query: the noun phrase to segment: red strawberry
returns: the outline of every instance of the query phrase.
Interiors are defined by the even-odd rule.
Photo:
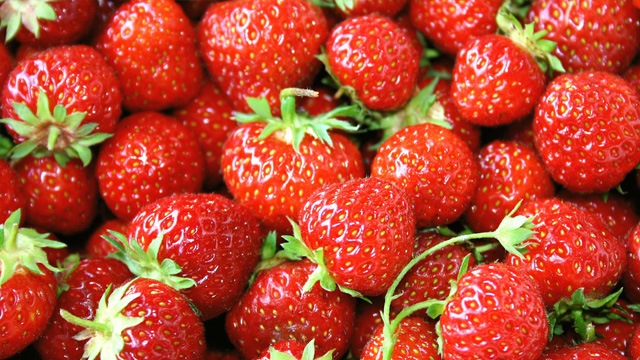
[[[176,290],[161,282],[146,278],[136,278],[114,289],[108,288],[100,300],[93,319],[89,320],[78,317],[63,309],[60,314],[65,320],[86,328],[74,337],[79,341],[86,341],[83,357],[92,358],[100,357],[107,358],[183,359],[202,359],[205,352],[204,326],[185,298]]]
[[[441,358],[438,352],[437,336],[435,331],[434,324],[430,323],[419,317],[407,317],[400,322],[394,334],[396,340],[394,350],[390,359],[395,360],[435,360]],[[383,326],[379,326],[372,338],[365,346],[362,353],[361,360],[373,360],[381,358],[383,345],[385,337]]]
[[[472,358],[493,359],[538,359],[546,344],[549,333],[549,326],[545,311],[545,306],[536,282],[517,269],[501,263],[478,265],[460,278],[457,283],[457,292],[447,304],[440,318],[441,333],[443,344],[442,353],[446,359],[468,359]]]
[[[200,22],[198,31],[200,52],[208,70],[215,81],[231,100],[233,107],[242,111],[251,111],[246,102],[246,97],[255,97],[266,98],[273,109],[278,113],[280,91],[289,87],[306,87],[310,85],[321,67],[321,63],[315,58],[326,39],[328,32],[327,21],[321,9],[309,1],[299,0],[235,0],[215,3],[207,9]]]
[[[593,343],[582,343],[580,344],[566,347],[551,351],[546,352],[538,359],[543,360],[593,360],[601,359],[614,360],[624,360],[628,358],[621,355],[614,350],[607,347],[601,344]],[[633,360],[636,357],[632,357]]]
[[[372,176],[389,181],[405,189],[413,200],[418,228],[449,224],[458,219],[470,204],[475,191],[478,178],[477,164],[467,144],[450,130],[430,123],[425,123],[403,128],[382,144],[372,163]]]
[[[409,0],[332,0],[335,4],[335,11],[343,17],[353,17],[367,15],[375,13],[391,17],[395,16],[403,10],[408,1]]]
[[[598,337],[594,341],[606,346],[611,349],[615,350],[622,355],[626,357],[628,345],[635,330],[638,326],[639,314],[630,308],[628,303],[624,300],[620,299],[616,302],[616,307],[612,308],[615,317],[608,321],[602,324],[594,324],[594,330]]]
[[[52,360],[59,359],[81,359],[84,352],[85,341],[79,341],[73,338],[82,328],[63,319],[59,311],[63,309],[78,317],[90,320],[94,318],[100,299],[109,286],[118,286],[132,279],[133,275],[129,271],[125,264],[115,259],[107,258],[88,258],[80,260],[76,258],[76,263],[71,264],[71,268],[61,284],[63,291],[60,295],[52,319],[40,338],[34,344],[41,357]]]
[[[626,69],[634,58],[640,48],[640,11],[634,8],[631,1],[623,0],[590,0],[581,2],[561,0],[541,0],[532,2],[527,16],[528,20],[534,23],[536,31],[543,30],[548,32],[546,38],[557,43],[554,53],[561,61],[568,73],[577,73],[583,71],[601,71],[615,73],[620,73]]]
[[[640,161],[640,101],[637,91],[621,78],[613,74],[601,72],[583,72],[576,74],[568,74],[557,77],[549,84],[537,107],[533,125],[535,146],[552,178],[570,191],[581,193],[606,192],[619,184],[624,178]]]
[[[526,243],[527,252],[521,257],[509,254],[505,261],[509,264],[523,270],[539,284],[546,306],[551,306],[562,299],[569,299],[576,290],[583,289],[586,299],[597,299],[609,293],[621,277],[627,262],[624,243],[609,231],[604,223],[595,215],[556,198],[530,200],[518,212],[526,216],[535,216],[536,231],[533,237]]]
[[[15,211],[21,208],[25,208],[27,203],[26,198],[23,194],[21,188],[20,179],[16,172],[6,160],[0,158],[0,179],[3,179],[3,185],[0,189],[0,223],[4,223],[9,216]]]
[[[316,353],[323,354],[333,349],[333,359],[340,359],[347,351],[355,317],[355,298],[339,291],[329,292],[317,284],[307,291],[303,290],[305,282],[317,266],[307,260],[285,262],[265,270],[260,271],[249,288],[226,315],[226,331],[233,345],[240,350],[245,358],[254,358],[271,345],[282,340],[295,340],[306,343],[315,338]]]
[[[633,65],[629,66],[621,76],[633,87],[639,91],[640,91],[640,65],[638,64],[631,64]]]
[[[367,15],[347,18],[333,28],[326,43],[326,54],[322,58],[329,71],[344,91],[367,108],[377,111],[399,110],[412,96],[417,82],[420,55],[410,38],[396,22],[388,17],[376,14]]]
[[[514,141],[495,140],[485,145],[477,154],[480,176],[476,193],[468,210],[465,214],[465,222],[476,232],[489,231],[496,229],[503,217],[511,211],[520,201],[553,196],[555,191],[554,186],[541,161],[534,150]]]
[[[636,327],[636,329],[632,332],[627,348],[627,356],[631,359],[636,359],[640,358],[640,327]]]
[[[96,226],[85,242],[82,250],[82,254],[89,257],[107,257],[117,250],[110,244],[106,238],[111,232],[126,233],[128,226],[128,222],[115,218],[116,219],[109,219]]]
[[[120,6],[95,41],[96,48],[103,54],[107,61],[115,70],[121,85],[123,94],[123,107],[131,111],[153,110],[158,111],[183,105],[198,93],[204,72],[197,54],[195,30],[179,5],[173,0],[131,0]]]
[[[197,138],[189,129],[174,118],[157,112],[142,112],[130,115],[122,120],[112,138],[108,139],[101,148],[97,158],[96,171],[100,192],[107,206],[118,218],[127,221],[134,217],[141,207],[162,197],[177,193],[187,193],[200,191],[204,180],[204,159]]]
[[[640,222],[638,222],[624,238],[626,246],[628,262],[627,268],[625,270],[622,279],[622,283],[625,295],[632,303],[636,303],[640,302]]]
[[[7,358],[19,352],[38,338],[45,329],[53,313],[57,300],[56,295],[57,283],[54,272],[58,270],[49,264],[43,248],[48,247],[65,247],[62,243],[48,240],[46,234],[41,234],[32,229],[20,228],[20,210],[11,215],[0,227],[0,358]]]

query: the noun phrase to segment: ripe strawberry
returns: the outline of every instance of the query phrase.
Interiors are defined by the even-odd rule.
[[[121,85],[123,94],[123,107],[130,111],[158,111],[183,105],[198,93],[204,72],[197,54],[195,30],[179,5],[173,0],[131,0],[120,6],[95,41],[95,47],[103,54],[107,61],[115,70]]]
[[[350,17],[355,17],[377,13],[386,16],[393,17],[402,11],[409,0],[332,0],[335,4],[334,10],[341,16],[345,18]]]
[[[591,0],[587,1],[563,0],[539,0],[532,3],[527,15],[528,21],[534,23],[536,31],[543,30],[548,32],[547,38],[557,43],[553,54],[559,58],[568,73],[575,73],[586,71],[599,71],[615,73],[621,73],[628,67],[640,48],[640,11],[634,8],[631,1],[621,0]]]
[[[621,281],[623,286],[625,296],[633,303],[637,303],[640,302],[640,221],[629,232],[624,239],[626,246],[628,262],[627,268],[625,270]]]
[[[633,64],[627,68],[621,76],[624,79],[633,87],[639,91],[640,91],[640,64]]]
[[[627,354],[630,359],[636,359],[640,358],[640,327],[636,327],[636,329],[632,332],[627,349]]]
[[[624,243],[609,231],[604,223],[595,215],[556,198],[532,200],[524,204],[518,213],[527,216],[535,216],[536,231],[532,238],[527,241],[527,252],[521,257],[508,254],[505,262],[524,271],[538,283],[546,305],[551,306],[561,300],[570,298],[576,290],[583,289],[586,299],[597,299],[609,293],[621,277],[627,262]]]
[[[5,0],[0,8],[0,27],[6,27],[6,42],[14,38],[20,43],[43,46],[52,46],[75,43],[82,39],[91,29],[98,10],[98,0],[67,0],[63,1],[41,0],[34,1],[16,0]]]
[[[415,219],[411,202],[404,190],[384,180],[368,177],[345,182],[325,185],[308,197],[298,216],[298,221],[300,228],[299,239],[286,245],[288,250],[300,256],[307,256],[320,266],[335,282],[332,291],[337,284],[341,289],[349,289],[366,296],[375,296],[384,294],[404,266],[411,260],[414,243]]]
[[[553,196],[555,191],[554,186],[541,161],[534,150],[514,141],[495,140],[485,145],[477,154],[480,176],[477,190],[470,206],[464,217],[467,225],[476,232],[489,231],[496,229],[503,217],[511,211],[520,201]]]
[[[109,209],[119,218],[125,221],[132,219],[141,207],[162,197],[177,193],[187,193],[200,191],[204,180],[204,157],[200,149],[197,138],[189,129],[174,118],[157,112],[142,112],[128,115],[121,121],[112,138],[105,142],[99,152],[96,165],[96,172],[100,193]]]
[[[613,350],[601,344],[593,343],[582,343],[580,344],[566,347],[544,353],[539,359],[542,360],[587,360],[596,359],[619,360],[625,360],[626,358]],[[636,357],[632,357],[633,360]]]
[[[605,192],[618,185],[624,178],[640,161],[640,100],[636,91],[624,80],[613,74],[601,72],[581,72],[583,73],[561,75],[553,80],[548,86],[536,109],[533,126],[535,146],[552,178],[572,192],[582,193]]]
[[[78,317],[63,309],[60,314],[64,319],[85,329],[73,337],[79,341],[86,341],[83,357],[92,358],[101,357],[108,358],[183,359],[201,359],[205,352],[204,326],[185,298],[176,290],[161,282],[146,278],[136,278],[112,290],[109,287],[100,300],[93,319],[89,320]]]
[[[82,328],[63,319],[59,311],[63,309],[78,317],[90,320],[95,317],[100,299],[109,286],[118,286],[132,279],[133,275],[129,271],[125,264],[115,259],[104,258],[94,258],[76,259],[60,285],[64,291],[59,295],[55,311],[47,327],[40,338],[35,342],[35,346],[41,357],[52,360],[59,359],[81,359],[84,352],[85,341],[80,341],[73,338]]]
[[[337,108],[330,112],[313,118],[301,113],[295,113],[295,97],[289,94],[296,94],[299,89],[284,89],[282,99],[282,118],[274,118],[265,99],[249,99],[255,114],[237,114],[236,117],[244,123],[232,133],[223,147],[222,166],[224,182],[235,199],[246,207],[267,226],[282,233],[291,233],[291,225],[288,218],[295,219],[306,200],[314,191],[323,186],[365,176],[363,163],[358,149],[349,138],[334,131],[328,132],[332,127],[338,130],[352,131],[356,128],[345,121],[337,120],[341,116],[350,116],[359,112],[354,106]]]
[[[460,278],[457,283],[457,290],[453,297],[447,304],[440,318],[441,334],[443,343],[442,352],[446,359],[468,359],[472,358],[491,359],[537,359],[543,351],[549,334],[549,326],[545,311],[545,306],[536,282],[514,267],[501,263],[478,265]]]
[[[46,234],[41,234],[32,229],[20,228],[21,211],[17,210],[0,227],[0,358],[5,359],[19,352],[38,338],[45,329],[55,308],[57,283],[54,272],[58,270],[49,264],[43,248],[48,247],[64,247],[65,245],[59,242],[48,240]]]
[[[376,111],[388,111],[400,109],[412,96],[417,83],[420,55],[410,38],[396,22],[388,17],[377,14],[367,15],[347,18],[333,28],[326,43],[326,54],[322,56],[323,62],[343,91],[367,108]]]
[[[419,31],[439,49],[449,55],[454,57],[467,41],[479,36],[496,33],[498,27],[495,19],[502,4],[503,0],[477,0],[469,1],[447,0],[410,0],[409,5],[409,11],[411,22],[415,28]]]
[[[26,205],[24,209],[25,219],[30,226],[35,226],[48,231],[64,235],[79,233],[89,228],[97,214],[99,197],[98,186],[92,167],[86,167],[77,159],[71,160],[63,167],[51,156],[39,158],[28,156],[17,162],[14,167],[20,181],[21,190],[26,199]]]
[[[280,91],[289,87],[303,88],[310,85],[321,67],[321,63],[315,58],[328,35],[328,24],[322,10],[311,2],[302,0],[237,0],[218,2],[209,7],[199,23],[198,34],[199,49],[209,73],[231,101],[234,108],[245,112],[252,110],[247,106],[246,98],[253,97],[266,98],[273,109],[278,113]]]
[[[478,178],[477,164],[467,144],[450,130],[430,123],[424,123],[402,129],[383,143],[373,161],[371,170],[372,176],[389,181],[405,189],[413,201],[418,227],[428,227],[449,224],[458,219],[468,207],[474,194]]]
[[[307,291],[303,290],[305,282],[317,266],[306,259],[301,261],[288,261],[267,269],[260,271],[248,289],[226,315],[226,331],[233,345],[247,358],[254,358],[271,345],[282,340],[295,340],[306,343],[315,338],[316,353],[323,354],[333,349],[333,359],[340,359],[347,351],[355,317],[355,298],[339,291],[329,292],[317,284]]]
[[[9,216],[15,211],[21,208],[25,208],[27,203],[26,198],[22,192],[19,178],[16,172],[6,160],[0,158],[0,179],[3,179],[3,185],[0,189],[0,223],[4,223]]]
[[[121,94],[118,82],[112,69],[95,49],[84,45],[71,45],[55,47],[38,53],[18,63],[10,73],[2,92],[2,117],[10,134],[19,145],[13,151],[13,158],[20,158],[31,152],[40,157],[53,152],[62,164],[66,158],[80,158],[86,166],[91,160],[91,152],[89,147],[101,142],[113,132],[121,115]]]
[[[176,109],[172,113],[174,117],[188,127],[197,137],[205,157],[205,175],[204,188],[211,191],[222,182],[222,172],[220,164],[223,150],[223,145],[231,132],[237,127],[237,123],[231,118],[233,110],[227,97],[212,82],[206,81],[199,94],[183,106]]]
[[[438,352],[437,336],[435,330],[434,325],[419,317],[407,317],[400,322],[394,334],[396,341],[391,358],[393,360],[434,360],[442,358]],[[385,336],[383,326],[379,326],[372,338],[365,346],[362,353],[361,360],[373,360],[381,358],[383,345]]]
[[[128,222],[126,222],[117,218],[113,218],[104,221],[95,227],[85,242],[81,253],[86,256],[91,257],[107,257],[117,250],[111,245],[107,239],[108,235],[113,231],[124,234],[127,230],[128,226]]]

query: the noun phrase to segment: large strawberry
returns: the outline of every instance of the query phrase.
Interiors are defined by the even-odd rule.
[[[74,336],[77,341],[85,341],[83,358],[93,359],[97,357],[113,359],[117,358],[172,359],[203,359],[205,349],[204,326],[186,299],[176,289],[156,280],[145,278],[137,278],[117,287],[109,287],[102,296],[92,319],[84,319],[74,315],[65,309],[60,310],[62,318],[85,329]]]
[[[557,77],[549,84],[536,109],[533,126],[535,146],[552,178],[570,191],[582,193],[605,192],[618,185],[640,162],[640,99],[636,90],[620,77],[606,72],[582,72],[577,74],[568,74]]]
[[[197,54],[195,30],[179,5],[173,0],[133,0],[120,6],[95,41],[95,46],[105,57],[108,63],[113,66],[121,85],[123,94],[123,107],[131,111],[153,110],[157,111],[183,105],[198,93],[204,72],[199,58]]]
[[[200,51],[209,73],[224,92],[229,96],[234,108],[244,111],[249,111],[246,101],[246,97],[265,97],[274,109],[278,113],[280,90],[289,87],[308,87],[321,68],[321,64],[315,57],[328,36],[328,24],[322,10],[311,2],[303,0],[234,0],[215,3],[209,7],[200,22],[198,31]]]

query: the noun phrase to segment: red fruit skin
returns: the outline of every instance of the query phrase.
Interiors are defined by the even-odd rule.
[[[537,359],[544,349],[549,332],[549,326],[546,315],[545,307],[536,282],[517,269],[502,263],[478,265],[459,279],[457,292],[447,304],[440,318],[441,332],[443,343],[443,354],[446,359],[468,359],[472,358],[493,359]]]
[[[78,360],[82,358],[86,341],[79,341],[72,338],[81,331],[82,327],[71,323],[62,318],[59,311],[63,309],[78,317],[90,320],[94,319],[100,299],[109,285],[116,287],[133,278],[126,265],[118,260],[110,258],[86,258],[79,261],[76,267],[63,282],[69,287],[59,296],[55,311],[47,327],[38,340],[34,344],[39,354],[43,359],[58,360]]]
[[[629,308],[627,301],[620,298],[616,303],[616,305],[621,307],[628,312],[625,313],[614,308],[612,311],[622,317],[619,319],[614,319],[602,324],[594,324],[595,330],[599,336],[594,341],[616,351],[622,355],[627,357],[627,351],[628,345],[635,330],[638,326],[638,319],[640,314]]]
[[[357,291],[365,296],[376,296],[384,294],[406,264],[411,260],[414,242],[415,218],[411,202],[404,190],[384,180],[368,177],[323,186],[310,196],[301,210],[298,219],[302,239],[311,250],[322,249],[325,263],[329,272],[338,285]]]
[[[466,120],[481,126],[493,126],[504,125],[520,119],[531,113],[545,89],[546,77],[531,54],[506,36],[491,34],[477,37],[465,43],[456,56],[452,80],[451,95],[461,117]]]
[[[477,164],[472,153],[466,143],[451,131],[440,126],[429,123],[425,123],[404,128],[385,141],[381,146],[373,161],[371,170],[372,176],[389,181],[405,189],[413,201],[418,227],[431,227],[452,223],[464,213],[471,202],[477,186],[478,174]]]
[[[54,1],[49,3],[54,10],[56,15],[55,20],[39,20],[40,28],[40,32],[38,37],[22,25],[16,35],[16,40],[23,44],[42,46],[55,46],[76,43],[82,39],[91,29],[94,23],[98,8],[98,0],[66,0],[64,1]]]
[[[622,0],[591,0],[579,2],[560,0],[541,0],[532,3],[527,16],[527,22],[533,22],[535,31],[545,30],[549,33],[544,38],[557,43],[556,49],[551,53],[558,57],[568,73],[576,73],[584,71],[601,71],[615,73],[621,73],[626,69],[634,58],[640,47],[640,11],[633,7],[632,1]]]
[[[42,275],[35,274],[19,265],[13,276],[0,287],[0,358],[7,358],[17,353],[25,348],[39,337],[45,329],[53,313],[57,301],[56,294],[57,283],[54,274],[49,270],[40,265]]]
[[[640,66],[639,64],[635,64],[628,67],[622,75],[621,75],[623,79],[624,79],[633,87],[637,90],[640,91]]]
[[[622,283],[625,297],[632,303],[640,303],[640,221],[634,227],[627,235],[624,239],[625,240],[628,262],[627,266],[622,277]]]
[[[303,287],[316,265],[307,260],[287,262],[259,272],[253,283],[226,315],[226,330],[232,344],[247,358],[254,358],[270,345],[282,340],[295,340],[306,343],[315,338],[316,354],[323,354],[334,348],[333,359],[338,360],[347,352],[355,318],[355,298],[339,291],[327,292],[316,283],[309,292],[303,292]]]
[[[9,216],[15,211],[22,208],[26,208],[27,203],[26,198],[22,192],[20,179],[17,173],[6,160],[0,158],[0,178],[3,182],[3,186],[0,189],[0,223],[4,223]]]
[[[330,69],[342,86],[352,87],[358,99],[369,109],[379,111],[387,111],[396,110],[403,106],[413,95],[417,82],[420,55],[410,38],[398,24],[390,18],[376,14],[347,18],[333,28],[326,43],[326,53]]]
[[[636,328],[633,332],[629,340],[626,353],[627,353],[628,358],[632,359],[636,359],[640,358],[640,327],[636,327]]]
[[[419,317],[407,317],[401,321],[398,328],[394,334],[397,337],[391,358],[393,360],[433,360],[442,359],[438,352],[437,337],[434,325]],[[382,345],[384,340],[383,327],[381,324],[377,329],[371,340],[367,343],[360,358],[362,360],[371,360],[380,359],[382,355]]]
[[[74,234],[84,231],[89,227],[97,215],[99,194],[97,181],[91,167],[85,167],[78,159],[70,160],[64,168],[52,157],[37,158],[30,156],[22,159],[13,166],[20,180],[22,192],[26,199],[25,211],[27,224],[40,228],[44,231],[65,235]]]
[[[228,97],[236,110],[247,112],[251,111],[246,102],[247,97],[263,97],[267,99],[274,114],[279,114],[280,108],[279,94],[282,89],[290,87],[309,87],[322,66],[316,57],[329,34],[327,20],[319,7],[307,1],[301,0],[286,1],[276,0],[242,0],[240,1],[224,1],[213,4],[207,9],[198,26],[198,37],[199,49],[208,72]]]
[[[109,66],[100,53],[90,46],[82,45],[70,45],[56,47],[39,52],[18,63],[9,75],[2,91],[2,117],[20,120],[13,108],[13,101],[25,104],[36,115],[38,93],[42,89],[48,97],[51,112],[56,105],[61,103],[66,109],[68,114],[75,112],[87,112],[81,124],[94,123],[98,125],[93,132],[113,133],[122,113],[121,105],[122,97],[120,86],[113,69]],[[18,143],[26,140],[14,132],[11,127],[7,126],[10,134]]]
[[[200,191],[204,180],[204,158],[197,139],[189,129],[174,118],[155,112],[140,112],[125,117],[120,123],[113,136],[103,143],[96,160],[96,174],[101,195],[109,209],[119,218],[125,221],[130,221],[143,206],[165,196],[177,193],[191,193]]]
[[[84,244],[82,253],[86,256],[91,257],[106,257],[116,251],[116,248],[107,241],[104,237],[107,236],[112,237],[109,231],[114,231],[123,234],[125,234],[128,228],[128,222],[116,218],[114,219],[109,219],[96,226],[96,227],[89,236]]]
[[[131,112],[142,111],[159,111],[183,105],[198,93],[204,74],[204,70],[198,57],[195,30],[179,5],[173,0],[131,0],[119,7],[96,39],[95,46],[104,56],[109,64],[114,68],[121,85],[123,94],[123,107]]]
[[[220,91],[216,85],[210,82],[205,82],[199,94],[183,106],[175,110],[172,115],[190,129],[197,137],[205,158],[205,173],[204,190],[212,190],[222,182],[221,160],[224,143],[230,134],[237,126],[237,122],[232,117],[233,109],[227,97]]]
[[[0,88],[4,87],[4,86],[9,74],[15,65],[15,61],[12,53],[8,50],[6,45],[2,44],[0,47]]]
[[[235,199],[246,207],[268,227],[283,233],[291,233],[291,226],[287,218],[296,219],[300,210],[310,195],[320,187],[333,183],[364,177],[364,165],[358,149],[347,137],[336,133],[331,133],[332,147],[307,135],[301,142],[299,151],[295,151],[294,147],[276,134],[261,140],[258,138],[265,127],[265,123],[248,123],[240,126],[230,135],[223,148],[222,165],[224,182]]]
[[[408,2],[408,0],[355,0],[352,9],[345,8],[344,10],[337,7],[333,8],[338,14],[344,18],[362,16],[377,13],[386,16],[393,17],[403,10]]]
[[[532,222],[536,225],[535,232],[527,242],[527,251],[522,258],[512,254],[508,254],[505,262],[524,271],[538,283],[546,305],[550,307],[558,301],[569,298],[578,288],[583,288],[585,296],[590,299],[597,299],[609,293],[620,279],[627,264],[627,257],[624,243],[609,231],[604,223],[595,215],[556,198],[530,200],[518,210],[518,214],[529,217],[535,215]]]
[[[616,360],[624,360],[628,357],[623,356],[611,349],[601,344],[593,343],[582,343],[574,346],[570,346],[547,352],[538,359],[543,360],[595,360],[599,359]],[[637,357],[631,357],[631,359],[635,359]]]
[[[279,352],[285,353],[290,355],[297,359],[301,359],[305,348],[306,344],[299,341],[291,340],[282,340],[277,342],[270,346],[261,353],[258,357],[254,358],[254,360],[271,360],[270,349],[272,347]],[[322,355],[321,353],[316,355]]]
[[[520,201],[527,201],[538,198],[545,198],[553,196],[555,192],[554,184],[547,173],[541,160],[534,150],[514,141],[494,140],[482,148],[477,155],[480,176],[476,193],[470,206],[464,217],[467,225],[477,232],[493,231],[498,227],[503,218],[515,208]]]
[[[160,262],[164,259],[172,259],[182,268],[180,276],[193,279],[197,285],[181,291],[190,300],[201,313],[202,320],[211,319],[227,311],[240,297],[255,267],[260,259],[260,252],[263,239],[263,232],[257,219],[246,209],[237,203],[220,195],[200,193],[201,194],[181,194],[169,196],[143,207],[129,225],[126,238],[137,239],[143,249],[147,250],[151,242],[163,233],[164,237],[158,256]]]
[[[454,58],[467,41],[479,36],[496,33],[497,27],[495,19],[503,0],[474,0],[468,1],[452,0],[411,0],[409,4],[409,12],[412,25],[417,29],[438,48]]]
[[[536,109],[533,124],[535,146],[552,178],[571,192],[582,193],[605,192],[618,185],[624,178],[640,161],[640,101],[637,91],[620,77],[605,72],[584,72],[577,74],[565,74],[556,78],[549,84]]]

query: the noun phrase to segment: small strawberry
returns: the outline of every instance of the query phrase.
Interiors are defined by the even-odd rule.
[[[22,208],[25,208],[27,203],[26,198],[22,192],[21,188],[20,179],[16,172],[6,160],[0,158],[0,179],[3,179],[3,185],[0,189],[0,223],[4,223],[9,216],[15,211]]]
[[[156,112],[149,111],[132,114],[122,119],[112,138],[105,142],[99,152],[96,164],[96,172],[100,193],[109,209],[119,218],[125,221],[132,219],[141,207],[162,197],[177,193],[188,193],[200,191],[204,180],[204,159],[197,137],[184,125],[172,117]]]
[[[230,99],[234,108],[246,112],[252,110],[247,106],[246,97],[266,98],[275,112],[279,111],[280,90],[290,87],[304,88],[310,85],[321,68],[321,64],[315,57],[328,36],[328,24],[322,10],[311,2],[302,0],[241,0],[216,2],[208,8],[198,25],[198,35],[199,49],[209,73],[221,89]]]
[[[75,315],[64,309],[60,311],[62,318],[85,329],[74,336],[77,341],[85,341],[83,358],[109,358],[182,359],[203,359],[205,349],[204,326],[188,302],[178,291],[163,283],[152,279],[136,278],[113,289],[109,287],[102,297],[92,319],[84,319]]]
[[[441,358],[438,351],[437,337],[434,324],[418,317],[406,317],[399,323],[394,336],[396,341],[393,354],[390,358],[392,360],[436,360]],[[382,354],[382,348],[385,341],[384,326],[379,326],[371,339],[365,346],[359,359],[364,360],[373,360],[380,359]]]
[[[604,345],[595,343],[581,343],[581,344],[565,347],[555,350],[546,352],[538,359],[543,360],[587,360],[596,359],[619,360],[624,360],[629,358],[621,355],[614,350],[609,348]],[[633,360],[636,357],[632,357]]]
[[[114,68],[121,85],[123,94],[123,107],[130,111],[158,111],[183,105],[198,93],[204,72],[197,54],[195,30],[179,5],[173,0],[133,0],[125,3],[117,9],[108,23],[95,40],[95,46],[104,56],[109,64]]]
[[[583,72],[576,74],[564,74],[551,81],[537,106],[533,124],[535,146],[552,178],[571,192],[584,193],[605,192],[615,187],[640,163],[640,99],[636,90],[620,77],[606,72]]]

